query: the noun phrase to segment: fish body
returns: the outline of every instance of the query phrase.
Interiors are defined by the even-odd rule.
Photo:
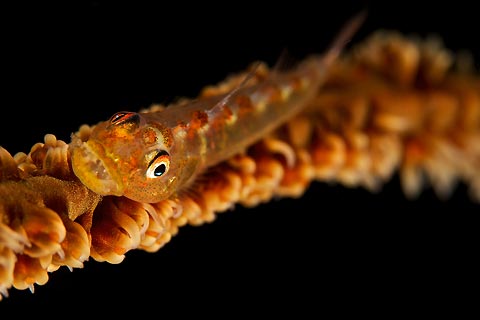
[[[272,72],[262,81],[249,85],[248,78],[234,90],[226,94],[192,101],[156,112],[118,112],[109,119],[96,125],[87,141],[82,141],[79,137],[73,136],[69,146],[74,174],[89,188],[100,195],[125,196],[136,201],[152,203],[166,199],[185,189],[200,174],[206,169],[239,153],[287,121],[298,112],[314,97],[326,77],[328,68],[336,58],[345,44],[361,24],[364,16],[360,15],[350,21],[325,55],[312,55],[290,70]]]

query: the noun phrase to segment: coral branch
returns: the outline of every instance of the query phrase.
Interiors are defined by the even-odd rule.
[[[68,144],[48,134],[44,142],[34,145],[28,154],[20,153],[12,157],[5,149],[0,148],[0,293],[6,296],[10,288],[33,290],[34,284],[42,285],[48,281],[48,274],[63,266],[80,269],[89,256],[98,261],[120,264],[129,250],[139,249],[154,253],[171,240],[185,224],[200,225],[214,220],[217,213],[225,211],[236,204],[251,207],[276,197],[300,197],[313,180],[334,182],[349,186],[360,186],[376,191],[398,171],[405,194],[414,198],[429,182],[440,197],[448,197],[458,180],[468,184],[472,200],[480,202],[480,77],[474,73],[460,73],[453,70],[454,56],[435,39],[422,42],[406,38],[396,33],[377,33],[355,48],[335,65],[325,85],[305,111],[243,153],[211,168],[188,189],[174,198],[152,204],[140,203],[121,197],[101,197],[84,187],[71,171]],[[245,77],[246,72],[229,78],[219,85],[206,87],[199,98],[228,92]],[[263,80],[270,71],[262,64],[256,71],[253,81]],[[76,134],[87,141],[91,128],[85,124]],[[162,106],[154,106],[149,110],[158,110]]]

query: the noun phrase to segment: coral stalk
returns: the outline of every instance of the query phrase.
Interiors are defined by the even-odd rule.
[[[480,201],[480,78],[476,72],[458,72],[453,69],[454,57],[436,41],[420,41],[406,38],[396,33],[376,33],[346,54],[334,65],[324,86],[303,112],[241,154],[209,169],[189,189],[175,197],[156,203],[141,203],[122,197],[99,196],[82,185],[71,170],[68,144],[50,134],[45,136],[44,142],[34,145],[28,154],[20,153],[13,156],[5,149],[0,148],[0,293],[6,296],[10,288],[25,289],[48,282],[48,274],[63,266],[80,269],[89,258],[110,263],[121,263],[128,251],[136,249],[154,252],[166,245],[185,225],[199,225],[213,221],[217,214],[237,205],[252,207],[276,197],[301,197],[312,181],[325,181],[377,191],[398,171],[405,195],[414,198],[430,183],[439,197],[447,198],[460,180],[468,186],[472,201]],[[247,71],[201,91],[199,99],[231,91],[245,76]],[[270,72],[265,65],[260,65],[251,81],[260,81]],[[76,134],[83,141],[87,140],[92,127],[84,124]],[[163,106],[152,106],[150,110],[159,110]]]

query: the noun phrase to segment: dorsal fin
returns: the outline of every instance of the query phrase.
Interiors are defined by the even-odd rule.
[[[364,10],[357,14],[344,25],[344,26],[321,59],[322,67],[330,66],[339,55],[345,46],[350,40],[366,18],[366,11]],[[212,118],[221,113],[224,107],[232,97],[235,94],[248,83],[248,81],[252,79],[261,63],[257,62],[252,69],[252,71],[248,73],[244,79],[238,86],[233,89],[213,107],[206,111],[209,118]],[[279,67],[277,63],[277,68]],[[285,55],[284,59],[286,59]]]
[[[291,55],[287,48],[282,49],[282,50],[275,63],[272,67],[270,71],[271,75],[272,74],[278,73],[283,71],[287,71],[291,69],[295,66],[296,63],[294,58]]]
[[[357,14],[346,23],[338,34],[333,40],[333,42],[329,46],[322,58],[323,64],[327,66],[331,65],[337,58],[354,35],[363,23],[366,18],[367,12],[365,9]]]
[[[239,85],[231,90],[227,95],[218,102],[215,106],[208,110],[206,112],[209,118],[211,118],[218,114],[222,112],[224,107],[235,93],[236,93],[241,89],[252,79],[255,74],[261,63],[259,60],[258,62],[256,62],[252,69],[245,77]]]

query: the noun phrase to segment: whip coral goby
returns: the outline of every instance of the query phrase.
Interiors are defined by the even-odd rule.
[[[275,70],[252,84],[248,83],[251,77],[255,77],[256,68],[240,83],[223,93],[209,94],[212,96],[169,107],[164,110],[143,112],[118,112],[107,121],[97,124],[85,142],[75,135],[69,148],[74,174],[90,189],[101,195],[123,196],[139,202],[155,203],[180,193],[209,168],[237,155],[245,153],[245,149],[269,134],[301,111],[314,97],[323,83],[331,66],[335,61],[343,48],[356,32],[365,18],[365,13],[361,12],[347,24],[324,55],[308,57],[296,67],[287,71]]]
[[[125,197],[103,196],[92,191],[79,181],[72,170],[68,144],[49,134],[42,143],[34,145],[29,152],[12,155],[5,149],[1,150],[0,219],[0,275],[2,292],[6,295],[10,288],[24,289],[47,283],[49,272],[56,271],[59,267],[80,268],[88,258],[113,263],[121,263],[128,251],[138,249],[153,252],[161,248],[185,225],[197,225],[214,220],[217,214],[237,204],[252,207],[276,197],[300,197],[314,180],[377,191],[398,172],[403,189],[409,197],[416,197],[429,183],[440,197],[448,197],[459,181],[468,186],[473,202],[480,199],[479,159],[480,83],[478,74],[451,71],[452,57],[435,41],[411,39],[396,33],[376,33],[344,54],[332,67],[322,87],[303,110],[284,125],[266,136],[247,150],[211,167],[194,181],[185,192],[155,203],[134,201]],[[251,76],[248,85],[260,82],[273,72],[263,64],[254,64],[251,70],[230,77],[218,85],[206,87],[198,97],[200,101],[227,94],[239,86],[246,77]],[[80,141],[87,141],[95,128],[85,125],[74,136]],[[153,106],[145,112],[159,112],[164,106]],[[117,121],[132,114],[118,114],[111,121]],[[165,156],[156,152],[148,163]]]

